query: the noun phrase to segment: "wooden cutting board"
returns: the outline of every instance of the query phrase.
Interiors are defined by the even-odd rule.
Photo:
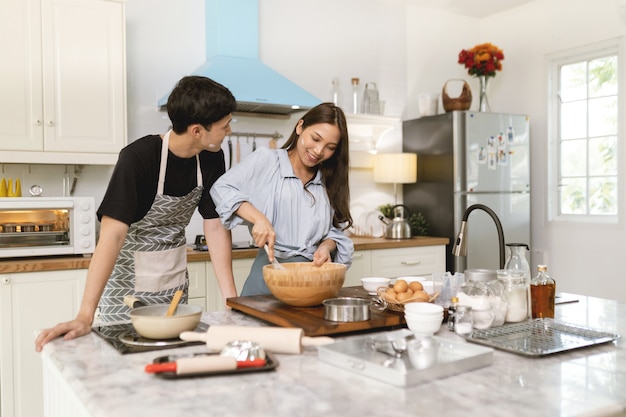
[[[370,320],[357,322],[332,322],[324,319],[324,309],[322,305],[311,307],[294,307],[283,303],[271,295],[261,295],[257,296],[237,297],[227,299],[227,305],[233,309],[282,327],[294,327],[303,328],[305,336],[315,336],[336,335],[345,333],[394,328],[405,324],[404,318],[402,314],[394,311],[372,312]],[[338,296],[343,297],[353,297],[368,298],[367,292],[360,287],[344,287],[339,291]]]

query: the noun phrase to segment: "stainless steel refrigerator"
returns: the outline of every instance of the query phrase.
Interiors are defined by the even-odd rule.
[[[490,216],[482,210],[475,210],[470,213],[467,222],[468,253],[466,257],[452,256],[452,246],[457,236],[465,210],[473,204],[482,204],[494,210],[502,224],[506,243],[524,243],[530,245],[530,204],[529,121],[528,116],[520,115],[464,111],[455,111],[449,113],[416,119],[403,122],[403,151],[417,153],[418,176],[416,184],[403,184],[403,200],[412,212],[421,212],[430,224],[429,235],[449,237],[451,241],[447,248],[447,270],[453,272],[479,268],[499,269],[499,243],[496,225]]]

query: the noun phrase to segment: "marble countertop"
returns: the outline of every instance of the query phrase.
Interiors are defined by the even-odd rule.
[[[76,340],[65,342],[58,340],[46,345],[42,354],[46,373],[54,373],[82,404],[85,415],[122,417],[142,415],[159,416],[267,416],[282,417],[305,416],[383,416],[387,417],[424,416],[481,416],[485,417],[592,416],[626,415],[626,343],[623,337],[615,342],[538,358],[529,358],[495,349],[491,366],[406,388],[399,388],[319,361],[316,348],[306,348],[302,355],[275,355],[279,362],[277,370],[266,372],[169,380],[144,373],[144,366],[155,358],[166,354],[204,352],[205,346],[194,346],[169,350],[121,355],[95,333]],[[580,301],[556,306],[556,320],[626,335],[626,303],[590,297],[574,296]],[[211,324],[266,325],[237,311],[204,313],[202,321]],[[443,326],[436,335],[469,344]]]

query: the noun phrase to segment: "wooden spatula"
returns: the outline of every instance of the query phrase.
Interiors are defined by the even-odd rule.
[[[175,312],[178,305],[183,294],[183,290],[178,290],[174,295],[174,296],[167,311],[166,316],[172,316]]]

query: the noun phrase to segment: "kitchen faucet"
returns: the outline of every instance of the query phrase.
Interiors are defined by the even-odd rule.
[[[498,234],[499,242],[500,269],[504,269],[505,263],[505,243],[502,225],[496,213],[487,206],[480,204],[474,204],[467,208],[464,213],[458,235],[452,250],[453,256],[467,256],[467,239],[465,239],[465,234],[467,222],[469,215],[473,210],[478,209],[485,211],[493,220],[496,226]]]

